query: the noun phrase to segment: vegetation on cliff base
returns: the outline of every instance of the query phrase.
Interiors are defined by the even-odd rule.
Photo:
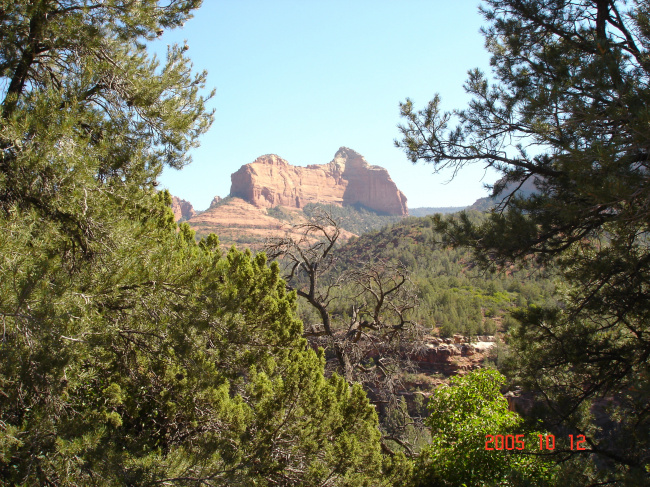
[[[405,217],[380,214],[359,204],[344,206],[317,204],[310,203],[303,208],[305,215],[309,218],[313,218],[323,212],[327,213],[338,223],[339,227],[357,235],[361,235],[370,231],[377,230],[387,225],[398,222]]]

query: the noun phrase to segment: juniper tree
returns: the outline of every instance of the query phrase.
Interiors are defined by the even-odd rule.
[[[97,213],[104,207],[103,201],[129,201],[130,208],[138,205],[138,189],[151,188],[164,163],[178,169],[189,161],[187,151],[209,127],[213,115],[205,110],[205,98],[199,94],[207,73],[192,74],[190,61],[180,46],[170,47],[164,64],[148,55],[145,45],[162,31],[181,25],[202,2],[195,0],[174,0],[163,6],[154,1],[94,1],[14,0],[0,3],[0,22],[3,38],[0,44],[1,109],[2,129],[0,136],[2,184],[0,188],[0,208],[5,212],[13,208],[30,209],[57,223],[70,237],[72,246],[86,248],[102,231]]]
[[[563,275],[562,306],[556,309],[532,309],[518,315],[522,323],[516,334],[516,374],[531,389],[542,393],[549,408],[549,424],[566,434],[584,434],[590,439],[587,452],[567,451],[563,457],[598,465],[594,475],[576,470],[575,486],[592,476],[604,482],[647,482],[650,466],[650,254],[648,239],[650,105],[650,11],[646,1],[489,0],[481,10],[489,25],[484,31],[496,83],[477,70],[471,71],[465,88],[473,99],[463,111],[443,112],[438,95],[419,112],[408,99],[400,108],[407,122],[401,129],[404,138],[397,143],[413,161],[431,162],[437,170],[447,167],[457,170],[472,162],[494,168],[503,175],[492,191],[503,200],[483,225],[439,221],[439,228],[447,231],[449,243],[473,246],[478,261],[486,267],[496,268],[531,259],[544,266],[556,266]],[[503,193],[505,186],[516,188],[527,181],[534,181],[537,191],[528,197]]]
[[[193,74],[183,47],[170,46],[166,61],[160,64],[146,52],[146,42],[187,20],[200,1],[102,0],[0,1],[0,99],[0,229],[0,483],[11,485],[383,485],[409,473],[402,456],[386,460],[381,454],[376,414],[361,389],[338,377],[324,378],[324,358],[307,346],[295,313],[295,296],[286,291],[276,266],[268,266],[265,258],[233,249],[224,257],[214,234],[197,243],[188,225],[175,226],[168,193],[155,191],[156,178],[164,165],[180,168],[189,161],[188,152],[213,119],[200,93],[206,73]]]

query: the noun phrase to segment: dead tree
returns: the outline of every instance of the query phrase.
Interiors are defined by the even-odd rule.
[[[340,226],[328,213],[322,212],[308,222],[295,225],[292,232],[283,238],[269,239],[265,247],[268,256],[281,264],[288,289],[293,290],[319,313],[321,323],[305,323],[304,335],[312,344],[333,351],[327,369],[340,373],[350,382],[361,383],[380,412],[397,405],[403,372],[411,369],[409,357],[417,345],[420,329],[408,316],[418,303],[406,268],[400,264],[376,258],[366,262],[358,262],[344,270],[336,257],[335,248],[341,234]]]
[[[269,239],[264,249],[270,259],[279,260],[285,270],[284,278],[288,288],[296,291],[298,295],[306,300],[319,313],[322,323],[310,326],[303,335],[308,338],[324,336],[331,338],[331,345],[336,355],[342,375],[349,381],[353,381],[352,366],[340,341],[335,339],[329,307],[333,299],[332,292],[345,279],[342,275],[333,281],[325,283],[325,275],[334,267],[335,259],[332,251],[340,235],[340,228],[330,215],[323,212],[306,223],[294,225],[293,229],[298,238],[288,235],[283,238]]]

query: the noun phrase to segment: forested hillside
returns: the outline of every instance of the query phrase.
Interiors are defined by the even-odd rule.
[[[400,216],[383,215],[357,204],[355,205],[343,206],[316,204],[309,204],[304,207],[303,211],[307,217],[311,218],[323,211],[331,215],[340,227],[354,234],[359,235],[366,233],[373,230],[378,230],[390,223],[395,223],[400,221],[404,218]]]
[[[391,455],[400,451],[414,461],[413,485],[429,485],[434,477],[453,485],[485,485],[486,480],[518,478],[521,486],[533,481],[537,485],[547,485],[557,472],[546,456],[493,455],[482,447],[485,435],[517,430],[521,436],[538,434],[517,415],[508,411],[508,405],[500,390],[506,380],[494,370],[483,371],[479,369],[502,365],[504,343],[517,324],[508,314],[516,309],[553,305],[554,282],[544,269],[533,267],[495,275],[481,273],[473,263],[471,253],[441,244],[442,235],[434,230],[434,218],[408,218],[340,244],[341,229],[336,219],[322,208],[315,208],[310,222],[297,224],[289,235],[267,241],[266,252],[279,263],[288,288],[299,296],[299,316],[303,319],[304,336],[314,348],[323,348],[327,374],[340,374],[350,382],[361,384],[378,413],[383,449]],[[494,347],[494,337],[478,337],[477,333],[494,334],[499,329],[492,362],[470,343],[480,339]],[[466,215],[474,222],[484,221],[488,216],[476,212]],[[451,375],[464,375],[478,368],[463,378],[447,379]],[[485,465],[480,471],[474,471],[473,465]],[[457,415],[456,408],[466,412]]]
[[[513,321],[509,313],[518,308],[547,305],[554,302],[555,283],[552,272],[538,266],[513,267],[498,273],[485,272],[475,265],[471,251],[465,248],[454,248],[442,242],[442,235],[435,230],[434,220],[430,217],[411,217],[367,233],[356,239],[352,239],[334,252],[337,263],[330,273],[342,274],[363,262],[382,261],[392,261],[402,264],[408,272],[417,292],[418,304],[412,318],[422,325],[430,333],[448,337],[458,333],[466,335],[493,335],[498,328],[506,333]],[[479,212],[469,212],[470,219],[477,224],[488,218]],[[318,318],[304,314],[304,320],[309,322]],[[301,307],[306,313],[309,307]]]

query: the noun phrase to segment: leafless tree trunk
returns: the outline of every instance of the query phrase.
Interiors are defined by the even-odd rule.
[[[417,304],[417,299],[406,268],[400,264],[377,259],[367,262],[358,262],[344,270],[336,255],[335,248],[341,234],[340,225],[328,214],[323,212],[308,222],[294,226],[291,236],[268,240],[265,249],[270,259],[278,260],[283,268],[288,289],[293,290],[318,312],[322,323],[305,323],[304,336],[315,346],[322,346],[333,353],[335,360],[328,362],[328,368],[343,375],[350,382],[361,383],[374,403],[382,410],[396,406],[399,398],[398,391],[403,390],[402,377],[404,372],[412,368],[408,357],[418,343],[419,326],[408,317]]]

